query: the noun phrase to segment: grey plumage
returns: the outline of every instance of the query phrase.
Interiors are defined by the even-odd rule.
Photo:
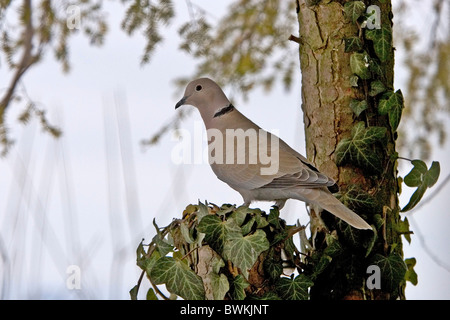
[[[206,127],[209,144],[210,165],[216,176],[241,194],[247,206],[254,200],[275,201],[281,209],[287,199],[297,199],[319,207],[328,211],[358,229],[372,229],[369,225],[359,216],[336,199],[327,188],[334,185],[335,181],[317,170],[307,159],[276,136],[262,129],[237,110],[230,102],[219,86],[213,81],[207,78],[200,78],[189,83],[185,91],[184,97],[176,104],[176,108],[186,104],[193,105],[198,109]]]

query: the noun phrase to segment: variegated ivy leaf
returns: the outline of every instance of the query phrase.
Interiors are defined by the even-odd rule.
[[[358,18],[364,14],[366,9],[364,2],[360,1],[351,1],[346,3],[345,2],[344,8],[345,16],[354,23],[358,20]]]
[[[352,130],[351,137],[340,141],[336,149],[336,161],[337,165],[352,164],[368,170],[372,172],[382,172],[382,165],[380,157],[374,149],[373,144],[378,141],[380,141],[386,136],[386,128],[382,127],[366,127],[364,122],[358,122]]]
[[[279,295],[282,299],[289,300],[308,300],[308,290],[314,283],[305,275],[301,274],[292,279],[288,278],[280,278],[276,285],[276,290]]]
[[[389,120],[391,127],[394,132],[397,130],[400,120],[403,108],[403,96],[401,90],[397,90],[396,92],[390,91],[386,92],[382,97],[379,102],[378,111],[380,115],[384,115],[388,114]]]
[[[375,53],[381,62],[385,62],[389,60],[393,54],[392,43],[392,31],[390,27],[383,25],[381,29],[376,29],[366,30],[365,35],[366,38],[373,41],[373,44]]]
[[[371,78],[370,63],[371,60],[369,55],[365,52],[360,53],[356,52],[354,52],[350,57],[350,66],[353,73],[357,75],[362,79],[366,80]]]
[[[156,262],[152,268],[149,276],[156,285],[165,284],[168,291],[181,297],[188,300],[203,300],[205,295],[202,279],[192,271],[188,265],[181,259],[170,257],[163,257],[156,261]]]

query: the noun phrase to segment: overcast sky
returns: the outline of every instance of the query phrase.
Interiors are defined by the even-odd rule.
[[[206,200],[217,204],[242,202],[240,195],[215,177],[208,164],[175,164],[171,155],[178,142],[169,134],[163,137],[158,145],[143,150],[140,141],[148,138],[173,117],[175,104],[184,92],[176,92],[173,79],[193,73],[196,62],[178,49],[179,38],[176,29],[189,18],[186,2],[180,1],[175,8],[177,14],[173,26],[164,31],[165,41],[158,47],[149,65],[141,67],[139,63],[145,43],[139,35],[129,39],[118,27],[123,14],[120,6],[106,1],[110,31],[102,48],[92,48],[82,36],[74,37],[70,43],[71,72],[64,75],[50,52],[40,64],[29,70],[23,81],[29,96],[46,110],[50,122],[62,128],[64,134],[58,141],[43,132],[36,119],[25,126],[15,121],[22,109],[13,104],[6,117],[11,137],[17,141],[8,156],[0,160],[0,245],[7,261],[0,262],[1,286],[4,298],[105,298],[129,299],[128,291],[135,285],[140,273],[135,264],[135,250],[142,237],[149,241],[154,234],[153,219],[161,226],[169,224],[173,218],[178,218],[188,204]],[[450,249],[448,197],[450,185],[446,186],[432,201],[409,218],[414,232],[411,245],[404,241],[405,257],[414,257],[418,260],[415,269],[419,276],[419,285],[415,287],[408,283],[406,292],[409,299],[450,299]],[[277,129],[281,138],[305,155],[302,114],[300,107],[300,74],[296,75],[292,91],[288,93],[278,85],[270,95],[256,89],[246,101],[234,101],[235,106],[260,126],[268,130]],[[304,225],[308,220],[303,202],[290,200],[281,214],[291,225],[299,218]],[[79,265],[82,277],[80,290],[69,290],[66,285],[67,275],[66,270],[69,265]],[[441,182],[450,172],[448,163],[450,147],[448,142],[443,149],[436,148],[432,158],[441,162]],[[197,4],[219,18],[227,6],[216,1],[197,0]],[[201,118],[196,111],[180,125],[194,136],[195,128],[201,124]],[[402,82],[401,52],[397,51],[396,90]],[[0,70],[0,87],[5,87],[9,78],[2,63]],[[403,207],[407,202],[412,190],[405,190],[400,200]],[[267,210],[271,204],[262,202],[261,207]],[[428,18],[421,16],[423,24]],[[435,190],[431,189],[425,198]]]

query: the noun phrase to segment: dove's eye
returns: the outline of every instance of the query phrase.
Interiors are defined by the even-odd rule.
[[[202,90],[202,86],[201,85],[197,85],[195,89],[197,91],[201,91]]]

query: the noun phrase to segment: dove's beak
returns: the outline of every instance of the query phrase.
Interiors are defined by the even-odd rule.
[[[186,101],[188,97],[184,97],[176,104],[175,109],[176,109],[185,104]]]

